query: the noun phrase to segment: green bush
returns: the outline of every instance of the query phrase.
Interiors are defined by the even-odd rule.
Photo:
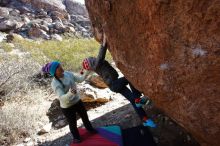
[[[92,56],[96,57],[98,54],[99,47],[99,43],[97,42],[93,39],[84,39],[70,38],[62,41],[51,40],[47,41],[41,40],[35,41],[23,39],[24,40],[17,39],[16,38],[14,42],[21,50],[25,51],[30,52],[33,58],[42,65],[50,61],[56,60],[61,62],[65,70],[79,71],[81,67],[81,63],[83,59],[87,57]],[[109,53],[107,53],[107,57],[106,58],[110,61],[112,60]]]

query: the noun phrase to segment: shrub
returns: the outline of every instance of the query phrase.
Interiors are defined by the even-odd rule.
[[[15,142],[19,139],[23,137],[30,136],[36,133],[37,128],[39,127],[37,123],[43,120],[42,117],[46,112],[47,107],[40,105],[44,102],[43,97],[45,97],[46,91],[44,90],[40,90],[36,84],[33,84],[33,80],[32,76],[36,74],[41,66],[36,62],[35,62],[30,58],[24,57],[26,56],[21,57],[8,55],[5,54],[5,56],[0,56],[0,100],[8,100],[3,107],[0,107],[0,145],[8,145]]]
[[[30,80],[30,76],[31,78],[39,69],[40,65],[32,60],[33,59],[28,59],[25,57],[20,58],[16,56],[6,55],[5,56],[1,56],[0,63],[0,99],[3,100],[8,100],[10,97],[19,95],[18,92],[20,93],[24,93],[30,89],[33,88],[32,83],[31,85],[32,80]]]
[[[13,143],[17,142],[22,138],[28,137],[32,137],[37,134],[37,130],[42,126],[41,123],[48,123],[48,119],[42,118],[42,115],[45,115],[46,112],[48,107],[46,105],[45,107],[45,102],[43,99],[43,95],[42,91],[32,90],[24,97],[23,98],[27,99],[22,102],[11,102],[1,108],[0,113],[0,145],[9,145]],[[44,106],[41,105],[44,104]]]

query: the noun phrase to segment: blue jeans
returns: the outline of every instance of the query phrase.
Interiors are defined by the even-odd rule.
[[[124,77],[121,77],[116,80],[112,81],[110,85],[109,86],[110,90],[114,92],[119,93],[124,96],[127,100],[129,100],[136,112],[139,116],[141,120],[142,120],[145,115],[146,117],[146,114],[142,107],[138,108],[137,106],[136,108],[135,102],[135,98],[139,98],[141,96],[141,92],[134,88],[132,84]],[[125,86],[128,85],[129,83],[129,85],[131,89],[131,90]]]

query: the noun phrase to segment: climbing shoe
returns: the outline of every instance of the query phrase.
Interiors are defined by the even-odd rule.
[[[138,108],[142,106],[141,102],[140,104],[141,98],[136,98],[135,101],[136,108],[137,106]]]
[[[144,96],[141,98],[140,97],[135,99],[135,104],[137,108],[138,106],[138,108],[146,104],[150,104],[150,101],[148,97]]]
[[[156,128],[156,124],[152,121],[154,120],[148,119],[146,118],[148,117],[144,117],[143,120],[143,126],[154,128]]]

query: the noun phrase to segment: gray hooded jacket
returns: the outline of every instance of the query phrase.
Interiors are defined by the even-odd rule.
[[[105,60],[105,57],[107,49],[107,45],[103,46],[101,45],[98,56],[97,58],[91,57],[89,59],[90,66],[92,69],[93,70],[100,76],[101,76],[104,81],[107,85],[110,85],[112,82],[113,81],[117,79],[119,75],[118,74],[116,70]]]

